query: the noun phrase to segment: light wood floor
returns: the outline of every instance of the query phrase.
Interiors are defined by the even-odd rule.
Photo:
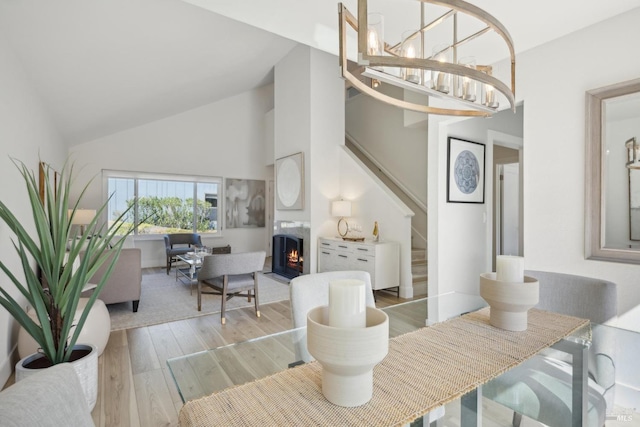
[[[99,358],[99,387],[97,403],[92,415],[96,426],[152,427],[159,426],[177,426],[178,416],[182,403],[166,363],[167,359],[184,355],[289,329],[291,325],[289,301],[261,305],[261,317],[257,318],[252,307],[228,311],[226,326],[221,326],[219,313],[157,325],[113,332],[103,353]],[[483,406],[484,414],[493,421],[485,422],[486,427],[509,426],[512,413],[485,399]],[[444,426],[458,426],[459,403],[447,405]],[[406,301],[386,292],[378,292],[376,304],[380,308]],[[536,421],[524,418],[522,427],[541,426]],[[13,384],[13,376],[5,386]],[[607,426],[615,424],[607,422]]]
[[[152,326],[112,332],[104,352],[99,359],[99,391],[97,404],[92,413],[96,426],[175,426],[182,403],[166,363],[167,359],[289,329],[291,325],[289,301],[261,305],[261,317],[257,318],[252,307],[228,311],[226,326],[221,326],[219,314],[199,317]],[[378,292],[376,306],[382,307],[406,301],[386,292]]]

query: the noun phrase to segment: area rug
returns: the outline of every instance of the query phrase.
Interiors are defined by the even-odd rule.
[[[210,314],[219,313],[221,306],[221,296],[202,294],[202,311],[197,311],[197,293],[195,284],[191,295],[189,285],[177,281],[173,272],[169,276],[165,273],[144,273],[142,279],[142,290],[138,312],[134,313],[132,309],[132,302],[107,305],[110,314],[112,331],[141,327]],[[258,281],[260,305],[289,299],[289,286],[264,274],[259,273]],[[250,304],[245,297],[235,297],[227,301],[227,311],[244,307],[253,307],[253,299]]]

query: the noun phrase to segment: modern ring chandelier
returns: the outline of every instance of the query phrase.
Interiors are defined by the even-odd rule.
[[[444,115],[488,117],[499,108],[499,95],[504,96],[515,113],[515,54],[512,39],[505,27],[492,16],[476,6],[461,0],[420,0],[419,28],[403,32],[401,41],[392,45],[384,42],[384,18],[379,14],[368,14],[368,0],[358,0],[358,18],[351,14],[343,4],[339,4],[340,63],[342,76],[359,91],[394,106],[423,113]],[[491,65],[478,65],[474,56],[466,55],[459,58],[459,50],[474,47],[470,42],[493,33],[498,35],[508,48],[511,62],[511,79],[510,86],[493,76]],[[439,108],[392,96],[375,89],[385,83],[425,95],[456,101],[456,108]],[[352,28],[357,34],[357,66],[353,67],[347,58],[347,42]],[[435,44],[430,37],[440,25],[439,35],[442,35],[443,23],[452,26],[452,35],[443,43]],[[460,35],[459,22],[464,19],[465,24],[472,20],[476,27],[470,35]],[[436,18],[427,22],[425,18],[425,5],[434,5],[440,10]],[[431,44],[432,49],[426,52]]]

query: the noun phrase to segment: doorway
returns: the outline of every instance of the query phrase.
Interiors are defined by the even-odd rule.
[[[512,255],[523,256],[523,216],[522,209],[523,205],[522,188],[522,146],[520,141],[501,142],[497,139],[494,140],[493,161],[495,175],[493,229],[493,267],[495,272],[495,256],[500,255]]]

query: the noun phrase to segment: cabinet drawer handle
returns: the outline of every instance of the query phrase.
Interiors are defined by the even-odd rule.
[[[369,260],[365,259],[358,258],[358,261],[369,262],[367,261]]]
[[[326,246],[330,246],[330,243],[322,242],[321,243],[321,244]]]
[[[347,256],[345,255],[339,254],[338,256],[340,257],[347,258]]]
[[[337,246],[344,249],[347,249],[348,247],[349,246],[339,245]]]
[[[370,250],[366,248],[356,248],[361,251],[365,251],[367,252]]]
[[[330,255],[330,253],[328,252],[322,251],[323,254]]]

